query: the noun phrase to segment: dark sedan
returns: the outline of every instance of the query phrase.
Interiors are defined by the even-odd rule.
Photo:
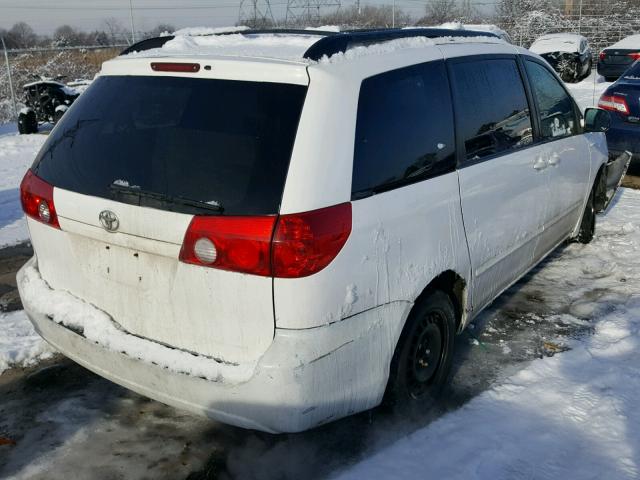
[[[604,49],[600,54],[597,66],[597,70],[600,75],[604,76],[607,81],[615,81],[631,64],[640,59],[640,34],[627,37],[613,45]]]
[[[610,155],[615,157],[625,151],[633,153],[632,161],[637,164],[640,156],[640,61],[636,61],[618,80],[605,90],[599,101],[598,107],[611,111],[611,125],[606,134]]]

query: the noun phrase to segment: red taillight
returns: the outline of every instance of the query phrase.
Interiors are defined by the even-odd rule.
[[[606,110],[613,111],[624,114],[625,115],[629,115],[629,108],[626,101],[624,97],[613,95],[602,95],[598,103],[599,107]]]
[[[309,276],[325,268],[338,254],[346,242],[351,232],[352,224],[352,212],[350,202],[305,213],[284,215],[279,217],[273,240],[273,277],[292,278]]]
[[[290,278],[309,276],[323,269],[333,260],[343,247],[351,232],[351,203],[346,203],[335,206],[304,213],[273,216],[239,217],[217,216],[194,216],[187,231],[180,254],[180,260],[186,263],[257,275]]]
[[[605,59],[607,55],[606,52],[603,51],[599,53],[599,58],[600,60],[604,60]]]
[[[180,260],[186,263],[211,267],[220,269],[266,276],[271,276],[271,240],[276,219],[276,216],[244,217],[216,216],[194,216],[186,233],[180,255]]]
[[[632,59],[636,60],[640,60],[640,52],[633,52],[628,54]]]
[[[23,210],[26,215],[38,221],[52,226],[56,228],[60,228],[56,211],[53,199],[53,186],[38,177],[29,169],[21,182],[20,190],[21,200]]]
[[[152,70],[156,71],[167,72],[175,72],[192,73],[200,71],[200,65],[196,63],[181,63],[159,62],[152,62],[151,65]]]

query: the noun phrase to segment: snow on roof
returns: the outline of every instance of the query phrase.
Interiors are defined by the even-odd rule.
[[[218,27],[214,28],[210,27],[201,26],[199,27],[189,27],[177,30],[171,35],[188,35],[192,36],[203,35],[212,35],[226,33],[240,32],[245,31],[250,29],[246,26],[238,26]]]
[[[223,56],[264,58],[309,63],[313,61],[303,58],[304,52],[323,37],[316,34],[303,34],[271,33],[267,34],[185,35],[176,33],[175,37],[159,48],[131,53],[126,56],[150,57],[173,56]],[[325,58],[321,62],[328,63],[333,63],[366,55],[381,54],[407,48],[422,48],[428,46],[452,43],[503,43],[501,39],[493,37],[482,36],[474,37],[457,37],[453,33],[451,36],[432,39],[424,37],[417,37],[405,38],[376,43],[366,46],[358,46],[350,49],[345,53],[334,54],[330,59]],[[321,27],[324,31],[336,27]]]
[[[569,53],[579,52],[580,42],[585,39],[583,36],[575,34],[549,34],[540,37],[534,41],[529,50],[535,53],[540,54],[555,52],[571,52]]]
[[[453,35],[451,36],[434,38],[418,37],[414,37],[402,38],[366,46],[357,46],[349,49],[345,52],[335,54],[330,57],[323,57],[319,62],[325,64],[338,63],[347,60],[352,60],[356,58],[373,55],[385,54],[412,48],[422,48],[431,46],[460,43],[480,43],[503,44],[504,40],[494,37],[483,36],[471,37],[457,37]]]
[[[237,34],[202,36],[196,36],[176,34],[175,38],[167,42],[160,48],[139,52],[135,52],[129,55],[146,57],[183,55],[187,56],[207,56],[211,55],[245,57],[269,58],[285,60],[301,61],[304,53],[312,45],[322,37],[312,34],[304,35],[270,34],[248,35]]]
[[[625,38],[606,48],[614,48],[633,49],[635,48],[640,49],[640,34],[635,34],[637,35],[632,35]]]

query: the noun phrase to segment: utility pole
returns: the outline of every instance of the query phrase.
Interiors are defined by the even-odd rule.
[[[395,16],[396,0],[393,0],[392,7],[392,28],[395,28]]]
[[[581,30],[582,14],[583,0],[580,0],[579,3],[579,20],[578,29],[578,33],[581,34]]]
[[[6,45],[3,37],[0,36],[0,40],[3,47],[5,60],[8,76],[9,87],[11,95],[13,108],[14,117],[17,122],[18,119],[18,114],[16,101],[15,94],[12,81],[12,77],[11,72]]]
[[[135,37],[135,33],[134,22],[132,0],[129,0],[130,6],[130,18],[131,30],[132,44],[136,43]]]

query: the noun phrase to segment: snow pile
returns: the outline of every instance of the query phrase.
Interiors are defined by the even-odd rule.
[[[589,321],[594,334],[569,342],[570,351],[535,361],[501,384],[478,396],[462,408],[413,433],[342,474],[340,479],[383,478],[497,479],[525,478],[570,479],[598,478],[640,479],[640,410],[636,407],[640,393],[640,198],[640,191],[622,189],[612,210],[600,217],[595,240],[591,245],[573,244],[543,265],[535,275],[537,280],[554,287],[557,297],[551,297],[550,303],[571,304],[564,316],[578,322]]]
[[[606,48],[610,49],[614,48],[613,49],[617,48],[624,49],[636,49],[640,50],[640,34],[635,34],[637,35],[632,35],[625,38],[615,43],[609,47]]]
[[[23,311],[12,312],[0,314],[0,375],[6,370],[13,367],[25,367],[35,364],[40,361],[51,357],[53,353],[52,349],[35,331],[32,325]]]
[[[24,135],[10,134],[0,135],[0,248],[7,245],[13,245],[28,239],[28,230],[21,206],[20,201],[19,186],[26,171],[32,163],[38,151],[46,139],[46,135]]]
[[[581,40],[585,38],[578,35],[564,34],[559,34],[557,35],[548,35],[541,37],[534,42],[529,49],[531,51],[538,54],[542,54],[555,52],[578,53]]]
[[[51,290],[34,266],[26,266],[20,282],[20,292],[24,302],[32,307],[36,314],[45,315],[53,321],[81,334],[89,340],[117,354],[124,353],[130,357],[154,364],[174,372],[203,378],[222,383],[238,383],[248,380],[254,372],[255,363],[238,365],[227,363],[221,360],[192,354],[181,350],[170,348],[161,344],[129,334],[123,330],[104,312],[65,291]]]

